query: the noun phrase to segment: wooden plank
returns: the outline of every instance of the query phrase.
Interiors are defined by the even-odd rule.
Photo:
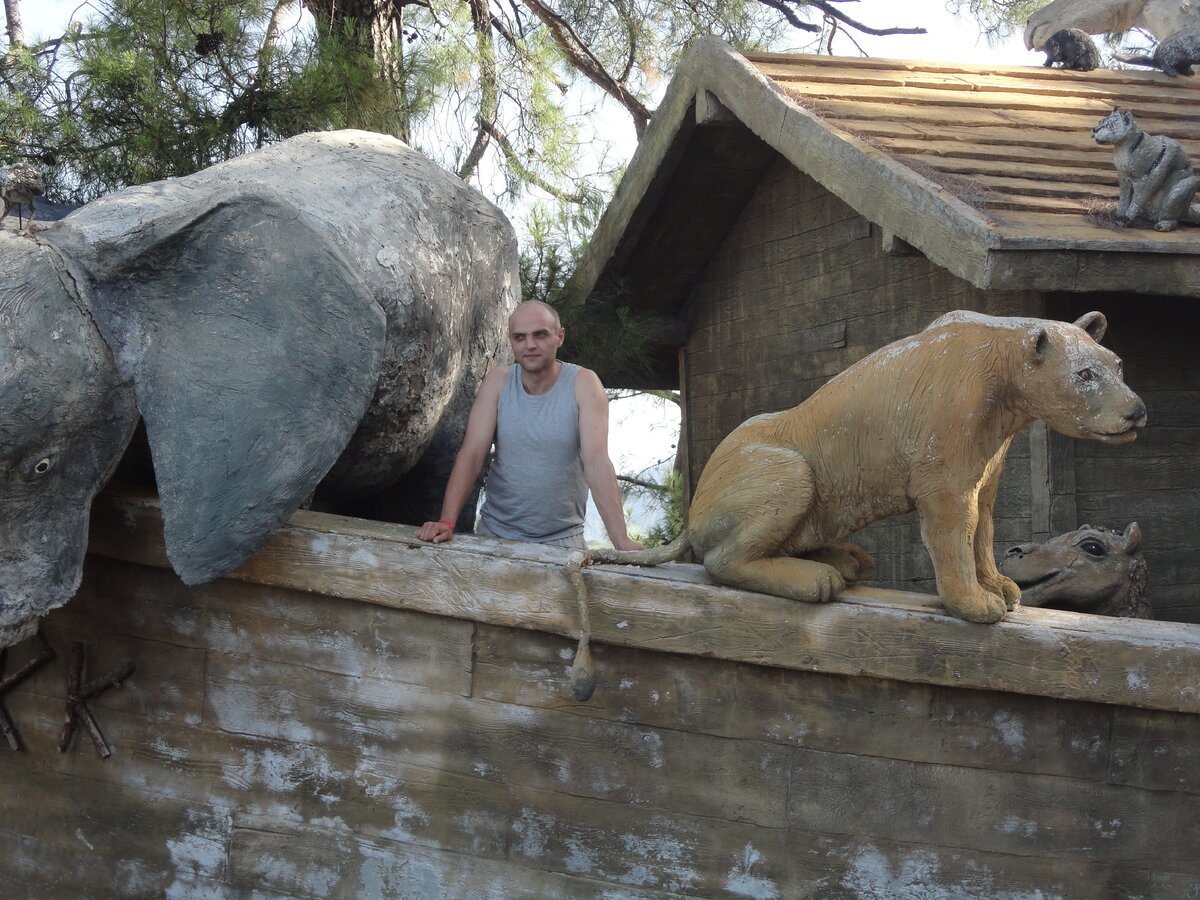
[[[813,606],[711,585],[695,567],[674,565],[646,571],[622,567],[595,568],[588,571],[594,640],[792,668],[845,673],[1200,713],[1200,695],[1190,686],[1200,682],[1200,636],[1166,623],[1134,621],[1097,623],[1097,617],[1021,609],[996,626],[967,624],[923,605],[931,598],[851,589],[839,603]],[[438,548],[415,541],[415,529],[302,512],[232,579],[290,587],[481,622],[575,635],[575,600],[561,568],[570,554],[562,550],[463,537]],[[92,551],[133,562],[165,566],[158,509],[152,500],[129,493],[98,499],[93,517]],[[695,577],[681,598],[676,571]],[[1145,675],[1131,681],[1127,675],[1134,666]]]
[[[924,120],[963,110],[996,110],[1002,117],[1020,119],[1032,114],[1049,114],[1042,120],[1050,128],[1064,130],[1081,124],[1080,117],[1087,117],[1091,122],[1081,136],[1091,142],[1090,125],[1109,112],[1116,101],[1131,109],[1141,122],[1152,123],[1189,122],[1187,107],[1173,102],[1162,102],[1162,97],[1147,95],[1133,103],[1104,91],[1086,94],[1057,92],[1047,94],[1010,90],[1012,83],[991,85],[988,91],[973,90],[971,85],[948,83],[927,83],[882,85],[873,80],[865,82],[809,82],[804,79],[789,78],[777,81],[784,92],[805,102],[851,104],[887,104],[897,108],[897,118],[907,120],[914,113]]]
[[[1027,142],[1008,145],[989,142],[980,143],[976,134],[973,141],[949,140],[940,134],[936,137],[925,139],[882,137],[878,139],[880,146],[895,154],[948,159],[965,159],[1024,169],[1035,163],[1031,158],[1031,148]],[[1038,148],[1036,164],[1085,170],[1115,171],[1112,151],[1096,144],[1093,148],[1072,148],[1046,147]]]
[[[308,591],[277,588],[272,590],[226,581],[186,588],[171,572],[148,568],[132,578],[127,567],[99,558],[92,558],[78,596],[49,619],[79,627],[90,621],[103,622],[106,633],[146,636],[174,647],[191,646],[249,654],[263,660],[275,660],[348,675],[366,674],[465,694],[469,693],[472,626],[468,622],[411,612],[386,611],[349,600],[315,596]]]
[[[396,897],[435,900],[446,897],[502,897],[517,900],[542,900],[547,897],[600,897],[610,893],[604,883],[504,861],[444,852],[357,835],[351,829],[331,823],[325,827],[298,826],[284,818],[240,815],[235,822],[230,853],[231,882],[241,896],[256,896],[264,889],[288,896],[331,898]],[[633,900],[651,900],[664,894],[631,886],[620,892]]]
[[[1092,783],[1076,779],[966,769],[796,750],[789,802],[789,828],[921,843],[946,848],[963,847],[1035,858],[1122,863],[1150,869],[1157,866],[1200,875],[1200,858],[1193,853],[1200,837],[1200,794],[1174,794]],[[1173,823],[1171,828],[1157,827],[1164,822]]]
[[[517,795],[513,857],[562,869],[599,869],[610,882],[641,885],[689,896],[814,897],[881,897],[938,895],[979,897],[1102,894],[1118,885],[1135,895],[1148,889],[1151,872],[1126,866],[1006,856],[975,850],[949,850],[925,844],[873,840],[851,835],[757,828],[746,824],[663,816],[598,804],[581,805],[572,798],[521,790]]]
[[[226,859],[229,841],[228,810],[203,805],[174,802],[132,789],[76,779],[66,791],[63,780],[27,771],[18,779],[6,779],[0,795],[0,811],[6,850],[2,867],[11,890],[31,896],[85,897],[110,895],[135,896],[234,896],[221,887],[227,875]]]
[[[597,647],[596,659],[600,670],[619,674],[619,682],[598,702],[574,703],[566,689],[570,658],[569,644],[557,638],[518,630],[484,627],[479,640],[477,685],[480,698],[538,708],[565,710],[581,716],[683,730],[735,740],[766,741],[805,749],[1008,771],[1058,775],[1103,781],[1107,774],[1112,711],[1110,707],[809,672],[788,672],[700,658],[662,655],[629,648]],[[1121,783],[1140,784],[1133,772]]]
[[[1134,784],[1154,790],[1200,794],[1200,743],[1196,717],[1155,711],[1119,709],[1114,713],[1109,780],[1122,784]]]
[[[958,157],[935,157],[916,155],[903,157],[942,172],[964,176],[979,176],[994,180],[995,189],[1016,192],[1025,190],[1044,193],[1043,186],[1048,184],[1055,193],[1071,193],[1077,185],[1087,186],[1091,192],[1116,197],[1116,192],[1112,190],[1118,183],[1115,170],[1111,166],[1106,170],[1029,162],[1016,169],[1019,176],[1013,174],[1013,168],[1007,164],[997,164],[994,160]]]
[[[702,736],[614,723],[596,723],[571,715],[498,704],[487,704],[383,680],[328,675],[320,680],[301,670],[262,665],[249,658],[213,653],[209,665],[209,705],[205,720],[221,730],[329,748],[358,747],[360,755],[388,759],[404,758],[409,763],[492,780],[686,814],[745,820],[768,826],[782,826],[786,750],[768,743],[730,742]],[[695,777],[685,783],[662,778],[663,771],[688,771]],[[604,747],[603,752],[581,753],[581,748]]]
[[[879,115],[880,110],[872,107],[869,115],[858,116],[851,110],[844,110],[832,123],[839,129],[858,135],[887,150],[893,140],[909,146],[925,144],[940,144],[963,147],[983,156],[989,153],[1019,152],[1022,148],[1063,155],[1098,159],[1106,156],[1111,166],[1112,151],[1093,142],[1071,139],[1074,133],[1034,128],[1014,128],[1004,124],[984,125],[961,122],[943,122],[934,128],[918,120],[891,121]],[[1169,135],[1182,142],[1190,142],[1200,139],[1200,127],[1190,129],[1181,123],[1173,123],[1169,128],[1173,133]]]
[[[1118,86],[1121,91],[1155,91],[1166,98],[1177,91],[1181,103],[1186,103],[1198,90],[1194,84],[1181,84],[1179,79],[1169,79],[1158,73],[1142,69],[1097,69],[1084,73],[1035,65],[1026,66],[998,65],[990,63],[946,62],[883,58],[852,58],[813,54],[774,54],[751,51],[742,55],[769,77],[785,77],[793,73],[848,73],[852,78],[855,73],[868,72],[885,78],[889,73],[914,77],[941,75],[984,89],[993,84],[1006,84],[1006,78],[1013,86],[1069,91],[1090,89],[1094,86]]]
[[[353,822],[357,833],[445,850],[499,858],[504,856],[510,817],[509,787],[484,777],[411,764],[407,757],[364,754],[353,744],[338,747],[236,734],[204,726],[187,726],[106,710],[99,720],[115,751],[112,760],[99,761],[87,742],[62,756],[53,751],[61,717],[57,703],[50,709],[39,697],[25,696],[10,705],[28,743],[30,754],[10,754],[0,759],[0,778],[20,783],[31,770],[49,778],[47,790],[69,795],[71,784],[82,783],[98,793],[127,791],[133,786],[151,802],[166,801],[283,816],[297,823]],[[56,825],[38,833],[43,838],[56,833]]]

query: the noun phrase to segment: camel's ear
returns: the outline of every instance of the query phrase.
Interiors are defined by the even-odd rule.
[[[1092,311],[1087,313],[1073,323],[1089,334],[1095,342],[1100,342],[1106,332],[1107,326],[1107,320],[1103,313],[1096,311]]]
[[[1125,553],[1131,555],[1137,552],[1140,548],[1142,536],[1138,522],[1130,522],[1123,535],[1125,542]]]
[[[93,313],[124,377],[132,380],[147,432],[162,506],[167,554],[178,575],[190,585],[222,576],[252,556],[311,493],[348,444],[377,387],[384,343],[385,317],[364,283],[329,239],[301,211],[273,191],[237,185],[223,196],[183,205],[123,238],[110,252],[95,285]]]

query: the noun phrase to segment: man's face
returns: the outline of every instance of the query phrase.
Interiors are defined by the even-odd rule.
[[[531,373],[539,373],[548,369],[555,361],[558,348],[562,345],[565,334],[564,329],[556,326],[552,315],[545,309],[535,306],[519,308],[509,320],[509,338],[515,359],[524,371]]]

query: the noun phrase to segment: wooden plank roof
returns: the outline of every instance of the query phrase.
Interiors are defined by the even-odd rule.
[[[1170,79],[1156,72],[1099,70],[1087,73],[1028,67],[962,66],[874,59],[864,60],[816,56],[749,55],[746,59],[790,98],[844,134],[853,135],[956,193],[969,193],[997,236],[996,247],[1010,236],[1026,245],[1040,231],[1047,246],[1071,246],[1093,240],[1146,252],[1172,252],[1181,247],[1197,250],[1197,232],[1186,228],[1165,236],[1142,229],[1112,229],[1092,220],[1115,200],[1117,182],[1112,150],[1093,141],[1090,130],[1115,104],[1132,111],[1145,130],[1177,139],[1193,159],[1200,159],[1200,84],[1193,79]]]
[[[776,54],[740,54],[719,40],[697,40],[681,64],[595,233],[574,280],[585,298],[607,284],[623,283],[641,307],[666,315],[679,308],[768,165],[782,156],[869,219],[974,286],[1004,290],[1097,291],[1200,296],[1200,228],[1184,226],[1171,233],[1117,227],[1110,219],[1118,190],[1112,150],[1095,143],[1090,130],[1115,104],[1132,111],[1147,131],[1176,138],[1194,160],[1200,161],[1200,79],[1170,78],[1155,71],[1071,70]],[[721,198],[705,209],[705,194]]]

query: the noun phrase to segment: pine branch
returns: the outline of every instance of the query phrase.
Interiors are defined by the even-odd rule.
[[[808,5],[819,9],[823,14],[863,33],[878,36],[884,36],[900,34],[926,34],[927,30],[922,27],[915,27],[907,28],[897,27],[882,29],[877,29],[866,25],[851,18],[838,10],[833,4],[840,0],[804,0],[804,5]]]
[[[537,0],[522,0],[525,6],[546,25],[553,40],[575,68],[598,87],[626,108],[633,120],[636,133],[640,140],[651,117],[652,113],[616,79],[607,71],[602,63],[566,20]]]
[[[816,33],[820,31],[820,27],[814,24],[803,21],[797,15],[794,10],[787,6],[784,0],[759,0],[763,5],[768,6],[780,12],[790,25],[800,30]]]

